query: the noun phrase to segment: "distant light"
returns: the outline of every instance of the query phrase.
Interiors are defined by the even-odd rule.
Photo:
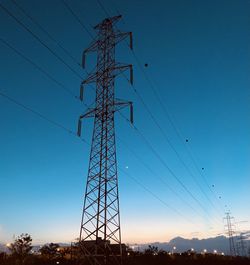
[[[6,246],[6,247],[10,247],[11,245],[11,243],[7,243]]]
[[[57,248],[58,253],[60,250],[60,248]]]
[[[214,250],[215,255],[217,252],[217,250]]]
[[[176,246],[174,246],[173,248],[175,251],[176,247]]]
[[[223,251],[221,254],[223,257],[225,255]]]
[[[191,248],[192,253],[194,250],[194,248]]]
[[[56,264],[59,264],[61,262],[57,261]]]
[[[206,249],[203,250],[205,254],[207,251],[207,249]]]

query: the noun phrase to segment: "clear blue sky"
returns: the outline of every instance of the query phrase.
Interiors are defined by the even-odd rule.
[[[228,206],[237,221],[250,220],[249,204],[250,170],[249,164],[250,144],[249,31],[249,0],[209,1],[182,0],[176,1],[116,1],[104,0],[103,4],[111,15],[116,15],[118,7],[125,20],[118,24],[121,30],[133,32],[135,53],[142,64],[149,64],[144,70],[152,81],[182,137],[181,143],[134,58],[126,45],[120,44],[117,50],[117,60],[126,63],[134,63],[135,86],[161,127],[196,180],[189,174],[150,117],[131,87],[123,77],[116,78],[116,97],[134,101],[135,124],[161,157],[200,203],[202,207],[185,191],[125,120],[117,113],[116,124],[117,141],[122,229],[123,242],[139,242],[166,241],[175,236],[195,237],[208,237],[223,232],[224,204]],[[25,232],[30,233],[37,243],[52,241],[67,242],[78,238],[90,147],[77,138],[0,96],[0,118],[1,122],[0,139],[0,242],[9,242],[13,236]],[[81,103],[0,42],[1,62],[0,91],[70,129],[75,132],[78,118],[85,108]],[[39,1],[19,0],[19,4],[31,15],[64,47],[80,62],[82,51],[92,40],[60,1]],[[80,80],[35,39],[0,8],[1,37],[78,95]],[[88,29],[94,34],[92,27],[104,18],[105,14],[96,1],[73,0],[68,2]],[[79,67],[10,1],[2,0],[2,4],[16,16],[72,67],[84,77],[86,73]],[[93,120],[83,122],[83,137],[90,143]],[[187,150],[193,154],[207,181],[208,185],[197,171]],[[90,87],[85,93],[86,104],[91,104],[95,97]],[[150,172],[125,146],[130,147],[151,170]],[[88,60],[88,70],[94,68],[94,60]],[[164,183],[168,183],[177,194],[176,196]],[[249,229],[249,223],[245,223],[240,229]],[[181,215],[168,208],[166,204],[176,209]],[[206,197],[201,191],[196,182],[202,187]],[[136,182],[143,184],[147,191]],[[128,115],[125,109],[123,114]]]

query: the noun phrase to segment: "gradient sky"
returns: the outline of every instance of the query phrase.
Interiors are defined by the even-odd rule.
[[[206,195],[201,192],[197,184],[188,173],[151,119],[133,90],[122,76],[116,79],[116,97],[134,101],[135,124],[177,176],[202,204],[202,208],[181,187],[138,135],[120,115],[116,115],[117,149],[119,172],[122,236],[124,242],[136,243],[168,240],[175,236],[194,237],[208,237],[223,233],[224,210],[230,209],[237,222],[250,220],[249,204],[250,170],[249,164],[250,146],[249,33],[249,0],[206,1],[190,0],[164,1],[119,1],[104,0],[108,14],[117,15],[117,8],[125,18],[117,25],[121,30],[133,32],[135,53],[142,64],[149,64],[144,70],[153,83],[180,133],[184,144],[180,141],[133,56],[126,45],[120,43],[117,49],[117,61],[134,64],[135,87],[194,176]],[[53,242],[69,242],[78,237],[80,224],[83,194],[85,187],[89,154],[89,147],[77,138],[5,99],[0,96],[0,118],[1,122],[0,139],[0,242],[10,242],[14,236],[24,232],[30,233],[36,243]],[[0,42],[1,61],[0,91],[70,129],[75,131],[79,115],[86,109],[81,103]],[[80,62],[82,51],[92,40],[65,7],[60,0],[48,1],[19,0],[20,5],[29,13],[62,45]],[[80,80],[37,41],[0,8],[1,38],[8,42],[78,95]],[[106,16],[97,1],[68,1],[88,29],[94,34],[92,27]],[[6,7],[84,77],[86,73],[79,67],[17,8],[11,1],[3,0],[2,4]],[[88,120],[83,123],[83,136],[90,143],[93,120]],[[208,185],[197,171],[187,149],[193,154],[207,181]],[[90,87],[85,93],[86,104],[90,104],[95,99]],[[153,172],[149,171],[125,146],[129,146]],[[87,62],[89,71],[94,67],[94,57]],[[249,229],[250,223],[239,224],[240,229]],[[182,215],[177,214],[165,205],[176,208]],[[177,197],[164,183],[169,184],[178,195]],[[125,109],[122,114],[129,115]]]

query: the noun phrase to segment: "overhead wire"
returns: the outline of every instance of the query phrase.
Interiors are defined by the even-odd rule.
[[[48,49],[53,52],[45,43],[45,46],[43,41],[42,43],[42,40],[38,37],[36,36],[38,35],[34,35],[31,30],[30,30],[21,22],[11,13],[5,8],[0,4],[0,7],[5,11],[19,23],[17,24],[19,24],[23,27],[29,32],[31,32],[29,33],[38,40],[40,40],[39,43],[40,41],[42,45],[43,42],[43,46],[44,46]],[[38,116],[41,116],[39,117],[44,118],[43,115],[42,115],[38,113],[37,112]],[[48,122],[49,120],[51,123],[51,119],[50,121],[48,118]],[[39,69],[37,66],[35,67]],[[49,78],[52,80],[54,79]],[[58,58],[57,55],[56,57]],[[49,76],[48,74],[47,76]],[[33,113],[35,113],[34,111]],[[55,122],[54,124],[56,124]],[[46,117],[45,118],[46,120]],[[53,123],[53,120],[52,122]]]
[[[204,210],[206,211],[202,204],[199,201],[187,188],[184,184],[185,183],[182,183],[177,176],[174,174],[175,176],[179,181],[178,180],[179,184],[181,182],[182,184],[181,185],[191,196],[203,209]],[[151,112],[148,108],[146,104],[143,100],[141,96],[140,97],[140,98],[143,102],[146,107],[150,112],[150,116],[153,117],[154,120],[157,124],[159,128],[159,125],[155,118],[153,116]],[[102,6],[101,2],[98,0],[96,1],[98,2],[100,6]],[[109,12],[105,11],[105,14],[108,15],[108,13]],[[162,127],[160,130],[163,132],[163,131]],[[173,173],[174,173],[170,168],[168,167],[171,171]],[[139,95],[136,89],[135,90],[137,93]]]
[[[129,177],[143,189],[150,194],[156,199],[169,209],[171,210],[181,217],[185,219],[190,223],[193,224],[194,222],[195,221],[191,220],[184,215],[175,208],[169,204],[167,203],[163,200],[157,195],[154,193],[143,184],[140,182],[130,174],[124,170],[120,167],[118,165],[118,169],[122,172]]]
[[[130,83],[129,81],[123,73],[123,75],[124,77],[132,87],[134,92],[137,96],[145,109],[152,120],[157,127],[163,135],[164,139],[168,144],[174,152],[178,159],[181,163],[182,165],[188,173],[191,176],[195,183],[201,191],[204,196],[208,201],[212,207],[216,209],[216,211],[218,211],[217,207],[214,204],[203,189],[199,182],[197,180],[194,175],[191,171],[174,146],[169,139],[162,127],[157,120],[150,109],[146,103],[143,98],[135,87],[135,85]]]
[[[72,56],[71,52],[67,50],[64,46],[53,37],[32,15],[25,10],[23,6],[22,6],[15,0],[10,0],[18,9],[36,25],[45,35],[61,49],[63,50],[65,54],[67,54],[68,57],[79,66],[81,66],[81,65],[78,61],[74,56]]]
[[[108,11],[107,10],[101,2],[100,0],[96,0],[98,4],[104,12],[105,14],[105,15],[109,17],[110,16]]]
[[[0,91],[0,96],[5,98],[16,105],[34,114],[42,119],[67,132],[73,135],[78,137],[78,135],[74,132],[63,125],[57,122],[56,122],[37,111],[23,104],[4,93]],[[63,88],[68,92],[75,97],[74,94],[61,83],[59,82],[52,76],[46,71],[44,70],[38,65],[33,61],[16,49],[6,41],[4,39],[0,38],[1,42],[11,49],[17,54],[32,65],[41,72],[58,85]],[[170,206],[156,195],[148,189],[137,180],[130,175],[130,178],[134,179],[134,180],[138,185],[142,186],[144,190],[145,190],[167,207],[180,214],[177,210]],[[35,23],[40,26],[34,19],[30,17],[34,23]],[[79,138],[85,143],[87,143],[83,138]],[[50,38],[54,40],[50,35],[46,32],[48,36],[50,36]],[[127,171],[124,173],[128,175]],[[16,4],[15,0],[13,2]],[[28,16],[27,12],[25,14]]]
[[[187,193],[200,207],[204,212],[205,213],[209,216],[209,214],[206,208],[201,203],[193,194],[187,187],[177,176],[174,172],[168,165],[158,152],[155,149],[151,143],[144,135],[135,125],[131,125],[131,124],[127,118],[122,114],[120,113],[121,116],[127,121],[140,137],[151,151],[154,155],[161,163],[167,170],[171,175],[180,185]],[[218,223],[220,222],[217,219]]]
[[[178,129],[170,115],[169,112],[166,107],[163,103],[161,98],[158,94],[157,90],[158,90],[148,76],[141,63],[138,57],[134,51],[135,50],[131,50],[132,54],[136,60],[137,64],[145,77],[145,78],[149,84],[157,100],[160,104],[165,114],[165,115],[173,128],[179,140],[183,145],[186,150],[186,151],[190,158],[198,173],[201,177],[210,191],[214,196],[216,200],[222,209],[221,203],[218,198],[214,191],[211,188],[206,178],[201,172],[197,162],[192,153],[191,147],[186,145],[184,142],[184,138],[181,134],[180,129]],[[116,8],[116,12],[120,13],[117,7]],[[123,18],[122,17],[122,21],[125,25],[125,22]],[[128,42],[126,46],[129,46]]]
[[[42,73],[49,79],[62,88],[68,93],[75,98],[77,98],[72,91],[59,81],[54,78],[51,74],[42,68],[32,60],[26,56],[18,50],[8,42],[2,38],[0,38],[0,41],[6,46],[19,56],[22,58],[31,65]]]
[[[161,127],[157,121],[153,116],[150,110],[147,106],[145,102],[142,97],[136,89],[134,89],[134,93],[135,92],[152,119],[163,135],[165,139],[180,161],[181,163],[187,171],[201,191],[206,198],[209,202],[211,206],[215,208],[218,212],[218,208],[208,196],[189,168],[176,149],[168,138],[165,132]],[[158,95],[157,91],[152,82],[148,76],[143,68],[139,59],[135,53],[134,50],[131,50],[132,54],[134,57],[141,71],[145,77],[146,80],[149,84],[157,100],[160,104],[165,114],[171,125],[174,129],[180,141],[183,143],[183,138],[181,137],[179,132],[171,118],[170,115],[166,109],[166,108],[161,99]],[[195,166],[202,178],[205,182],[206,185],[215,197],[218,202],[218,199],[214,192],[211,188],[206,179],[200,172],[198,169],[197,164],[194,160],[192,154],[190,154],[189,150],[187,150],[188,154],[191,158]],[[101,8],[104,12],[105,14],[109,16],[109,14],[102,4],[100,0],[96,0]],[[116,8],[116,12],[120,13],[117,7]],[[184,144],[185,148],[187,149],[186,145]],[[122,17],[122,21],[125,23],[123,19]],[[130,83],[128,79],[127,81]],[[129,46],[128,42],[127,45]]]
[[[137,56],[133,50],[132,53],[140,69],[144,75],[152,90],[157,100],[160,104],[160,105],[163,110],[165,115],[163,116],[167,117],[167,118],[174,130],[181,143],[182,143],[193,163],[197,171],[204,181],[209,190],[213,193],[213,192],[205,177],[202,175],[197,164],[197,163],[194,158],[190,151],[187,147],[183,140],[184,139],[181,135],[175,124],[172,119],[167,109],[166,108],[165,103],[164,105],[160,96],[159,96],[156,88],[149,77],[148,76]],[[169,144],[174,151],[178,157],[182,162],[182,163],[187,170],[190,171],[190,170],[180,156],[177,151],[174,147],[170,141],[169,142],[168,140]],[[211,201],[209,202],[213,204]],[[195,178],[194,175],[193,178]],[[206,197],[208,196],[206,195],[205,195]],[[216,199],[218,199],[217,196]]]
[[[89,35],[90,37],[94,39],[94,36],[93,35],[88,29],[82,22],[70,6],[65,0],[61,0],[61,1],[69,12],[70,12],[75,19],[81,26]]]
[[[69,129],[60,123],[59,123],[44,115],[30,107],[29,107],[22,103],[18,101],[12,97],[1,91],[0,92],[0,96],[4,98],[18,106],[29,112],[30,112],[53,125],[69,133],[70,134],[75,136],[79,138],[77,134],[73,131],[70,129]],[[86,142],[83,138],[80,138],[81,141]]]
[[[133,151],[129,146],[129,145],[124,142],[120,137],[116,136],[116,137],[123,146],[126,149],[144,166],[152,175],[153,176],[158,178],[174,195],[185,204],[190,207],[193,211],[199,215],[200,213],[187,201],[181,197],[175,189],[170,186],[172,185],[170,185],[166,182],[165,178],[161,177],[159,174],[152,170],[152,169],[147,163],[142,160],[140,156]]]
[[[12,97],[1,91],[0,92],[0,96],[6,99],[12,103],[33,114],[53,125],[74,136],[78,138],[79,140],[79,137],[75,132],[61,124],[44,115],[30,107],[18,101]],[[121,171],[135,182],[139,186],[147,192],[162,204],[169,209],[188,221],[188,222],[193,224],[193,221],[186,217],[172,206],[168,204],[157,195],[150,190],[144,185],[127,172],[123,170],[123,169],[119,167],[120,172]],[[80,137],[80,140],[89,146],[91,145],[84,139]]]
[[[40,23],[38,23],[36,19],[32,16],[18,3],[14,0],[11,0],[16,7],[21,10],[23,14],[27,17],[42,31],[59,47],[69,56],[76,65],[81,66],[77,59],[72,56],[71,52],[64,48],[44,27],[42,27]],[[40,67],[30,59],[8,43],[2,39],[2,42],[14,51],[20,56],[37,68],[39,70],[49,77],[52,80],[62,87],[64,89],[68,91],[75,99],[79,99],[79,96],[74,95],[72,91],[64,85],[56,80],[43,69]],[[82,101],[82,104],[86,106],[88,108],[89,106]],[[90,36],[92,39],[92,35],[87,31],[87,32]],[[89,74],[85,69],[84,69],[87,74]],[[94,89],[93,86],[92,89]]]
[[[0,6],[4,12],[10,16],[12,18],[24,29],[31,35],[43,46],[53,55],[62,63],[76,76],[81,80],[82,80],[82,76],[77,72],[63,59],[50,48],[42,39],[31,30],[8,9],[3,5],[0,2]]]

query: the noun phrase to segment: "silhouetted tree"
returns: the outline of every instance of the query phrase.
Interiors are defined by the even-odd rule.
[[[14,243],[11,244],[9,248],[10,251],[12,256],[18,260],[20,264],[24,264],[24,262],[25,258],[29,255],[32,248],[32,239],[30,235],[26,233],[27,234],[22,234],[16,239],[15,239]]]
[[[49,259],[50,260],[51,260],[58,257],[59,256],[59,252],[58,250],[60,246],[58,245],[60,244],[51,243],[49,244],[47,246],[47,244],[43,246],[40,250],[41,254],[42,255]]]
[[[0,261],[4,260],[6,257],[6,253],[4,252],[0,252]]]
[[[147,249],[145,249],[144,253],[147,255],[157,255],[158,253],[158,247],[149,245]]]

